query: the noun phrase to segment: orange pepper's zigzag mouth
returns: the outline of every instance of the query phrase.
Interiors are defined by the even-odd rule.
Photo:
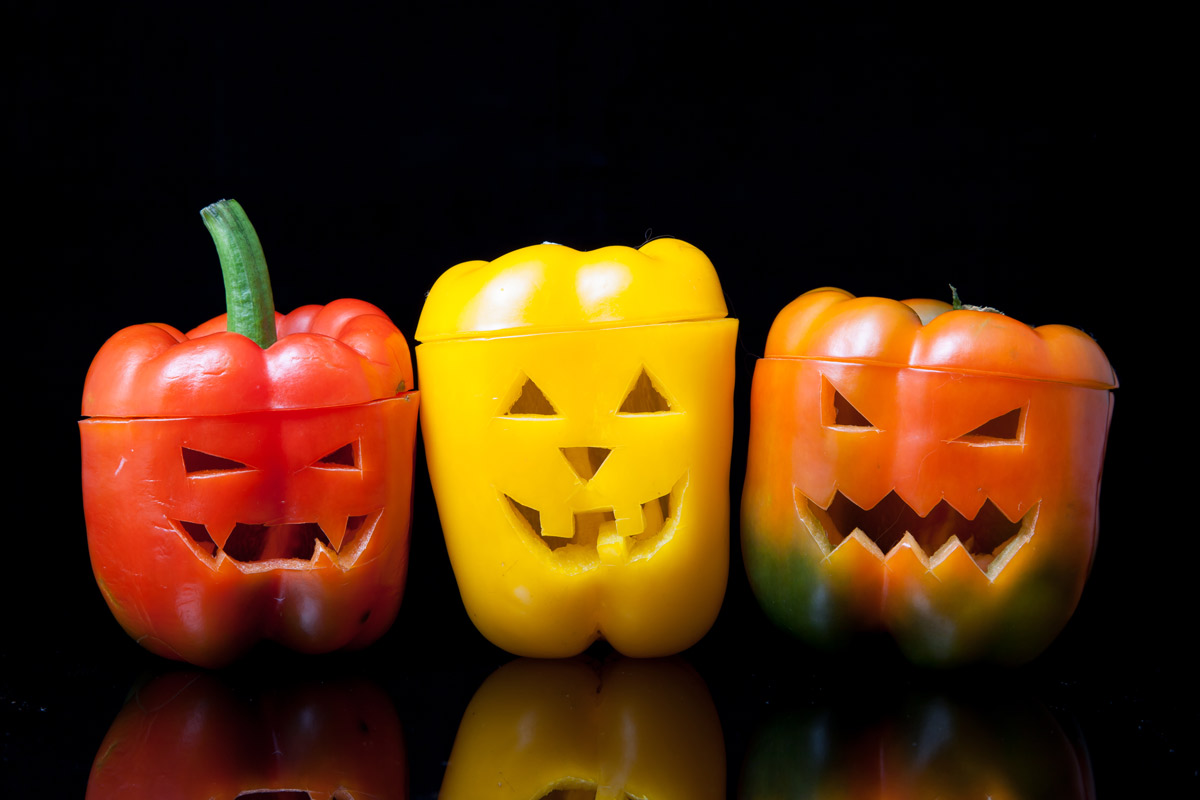
[[[246,573],[280,569],[303,570],[332,566],[344,571],[352,567],[369,542],[384,510],[380,509],[369,514],[345,517],[344,534],[337,545],[333,545],[323,526],[316,522],[263,524],[238,522],[219,545],[205,524],[179,520],[169,520],[180,537],[204,564],[215,570],[227,563]]]
[[[862,509],[838,490],[826,508],[805,496],[797,487],[795,491],[795,505],[801,521],[807,526],[826,558],[852,539],[885,563],[902,547],[908,546],[929,569],[933,569],[956,549],[966,549],[972,561],[989,580],[994,580],[1016,553],[1033,535],[1040,507],[1038,502],[1020,519],[1012,522],[990,501],[986,499],[974,517],[968,519],[943,499],[922,517],[893,490],[871,509]]]
[[[672,537],[677,525],[682,498],[687,482],[685,475],[668,493],[637,505],[641,519],[632,521],[628,526],[618,521],[614,507],[608,507],[572,512],[572,525],[568,536],[559,536],[547,531],[542,524],[542,515],[537,509],[524,505],[507,494],[501,493],[504,503],[510,511],[513,525],[540,548],[545,548],[557,563],[568,569],[586,570],[602,565],[619,565],[645,558],[653,554]]]

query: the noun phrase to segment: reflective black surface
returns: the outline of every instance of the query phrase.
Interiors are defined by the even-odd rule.
[[[82,796],[95,755],[134,684],[173,666],[139,649],[111,619],[90,573],[79,490],[78,407],[83,378],[95,350],[120,327],[149,320],[189,328],[223,311],[216,260],[197,210],[227,195],[244,203],[264,242],[280,309],[352,295],[378,303],[411,338],[428,287],[448,266],[549,239],[585,250],[667,233],[694,243],[713,259],[740,328],[735,404],[730,587],[713,632],[683,656],[710,690],[723,730],[729,796],[737,796],[753,752],[785,713],[866,749],[890,713],[924,720],[932,711],[907,711],[923,697],[951,697],[941,723],[918,725],[914,740],[933,741],[965,707],[970,727],[1006,730],[987,711],[1024,703],[1076,752],[1083,746],[1099,798],[1195,790],[1200,761],[1194,639],[1190,417],[1188,299],[1161,269],[1171,213],[1160,214],[1163,147],[1142,97],[1166,79],[1130,55],[1142,41],[1140,19],[1005,7],[949,15],[803,10],[798,18],[712,4],[609,4],[591,9],[551,3],[324,11],[199,9],[166,15],[155,7],[23,8],[10,23],[8,194],[19,209],[6,217],[8,297],[7,420],[17,439],[10,449],[0,700],[3,786],[47,796]],[[947,286],[1032,324],[1059,322],[1084,328],[1102,345],[1120,377],[1101,498],[1101,546],[1080,607],[1060,638],[1030,666],[931,672],[908,667],[885,639],[867,639],[848,652],[816,654],[768,625],[750,596],[737,547],[736,511],[744,469],[750,376],[774,313],[798,293],[823,284],[887,297],[946,296]],[[265,645],[227,673],[257,687],[273,679],[368,680],[391,700],[403,731],[410,797],[436,797],[464,710],[487,677],[512,658],[478,636],[458,599],[422,457],[418,454],[410,580],[399,620],[379,643],[360,653],[301,658]]]

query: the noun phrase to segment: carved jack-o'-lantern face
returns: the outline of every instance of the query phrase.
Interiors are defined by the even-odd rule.
[[[397,611],[405,575],[417,402],[413,396],[341,408],[266,411],[210,417],[117,420],[91,419],[81,423],[90,550],[97,580],[118,621],[145,646],[161,654],[205,665],[225,663],[264,635],[299,650],[320,651],[368,643],[386,631]]]
[[[360,301],[345,300],[277,316],[278,341],[265,350],[244,336],[226,331],[223,317],[185,334],[161,325],[135,325],[112,336],[95,358],[85,386],[81,433],[83,498],[92,566],[102,593],[118,621],[139,643],[158,654],[208,667],[225,665],[263,637],[304,652],[321,652],[369,644],[386,631],[398,610],[407,568],[413,458],[418,403],[406,341],[381,311]]]
[[[856,626],[887,626],[913,659],[943,663],[979,658],[1019,661],[1032,657],[1050,642],[1076,605],[1094,553],[1099,478],[1115,380],[1100,349],[1082,333],[1059,325],[1034,329],[992,312],[959,310],[921,316],[908,305],[824,289],[801,297],[780,315],[754,377],[750,454],[743,503],[743,547],[752,584],[771,617],[815,642],[835,639]]]
[[[418,330],[418,364],[424,388],[424,430],[431,475],[448,548],[467,610],[481,631],[497,645],[523,655],[562,656],[578,653],[600,635],[626,654],[647,655],[673,653],[695,642],[711,625],[722,599],[727,572],[728,462],[731,434],[732,357],[737,322],[727,319],[714,270],[700,252],[676,240],[658,240],[638,251],[617,247],[583,254],[554,244],[525,249],[487,265],[463,264],[445,274],[431,293]]]

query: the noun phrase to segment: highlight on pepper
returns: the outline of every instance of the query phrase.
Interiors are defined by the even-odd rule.
[[[417,328],[417,357],[424,388],[423,431],[431,478],[448,550],[465,607],[478,629],[495,644],[520,656],[561,657],[578,654],[601,636],[626,656],[672,655],[696,642],[712,625],[723,599],[728,569],[728,477],[732,432],[733,359],[737,322],[729,319],[715,268],[699,249],[676,239],[656,239],[639,248],[608,247],[586,253],[553,243],[527,247],[490,262],[467,262],[445,272],[430,291]]]
[[[1034,657],[1054,639],[1079,602],[1097,545],[1099,484],[1117,377],[1098,345],[1079,330],[1058,324],[1034,328],[990,310],[955,308],[937,301],[858,298],[837,289],[816,289],[781,310],[770,333],[752,385],[750,443],[742,509],[742,548],[752,588],[769,617],[806,640],[829,647],[861,628],[886,628],[913,661],[945,665],[977,660],[1020,662]]]
[[[143,646],[162,656],[211,667],[226,664],[264,637],[308,653],[369,645],[388,629],[398,610],[406,576],[418,393],[413,390],[411,358],[404,337],[380,309],[363,301],[346,299],[275,313],[262,247],[237,201],[223,201],[203,210],[225,273],[228,312],[184,334],[166,323],[135,325],[113,335],[96,354],[85,382],[80,425],[84,506],[91,560],[102,595],[122,627]]]

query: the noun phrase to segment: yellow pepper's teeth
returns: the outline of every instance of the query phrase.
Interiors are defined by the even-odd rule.
[[[992,580],[1033,534],[1040,503],[1035,503],[1019,520],[1010,520],[987,499],[975,515],[969,518],[961,514],[943,499],[928,514],[921,516],[893,491],[871,509],[862,508],[838,491],[826,508],[807,498],[798,488],[795,492],[797,513],[827,557],[851,538],[885,562],[898,547],[908,546],[927,567],[933,569],[953,550],[959,547],[965,549],[979,569]]]
[[[244,573],[281,569],[302,570],[325,566],[333,566],[344,571],[353,566],[369,542],[384,510],[380,509],[365,515],[350,516],[332,521],[291,523],[287,522],[265,524],[237,522],[219,545],[204,523],[170,520],[176,532],[202,562],[215,569],[227,563]],[[326,535],[323,524],[331,524],[337,543],[331,543],[331,537]]]
[[[572,571],[604,565],[619,565],[648,556],[669,540],[674,531],[681,496],[686,483],[685,478],[669,493],[634,506],[638,517],[637,524],[622,525],[613,506],[564,513],[569,525],[547,526],[547,515],[504,494],[503,498],[511,511],[513,524],[538,550],[551,556]]]

